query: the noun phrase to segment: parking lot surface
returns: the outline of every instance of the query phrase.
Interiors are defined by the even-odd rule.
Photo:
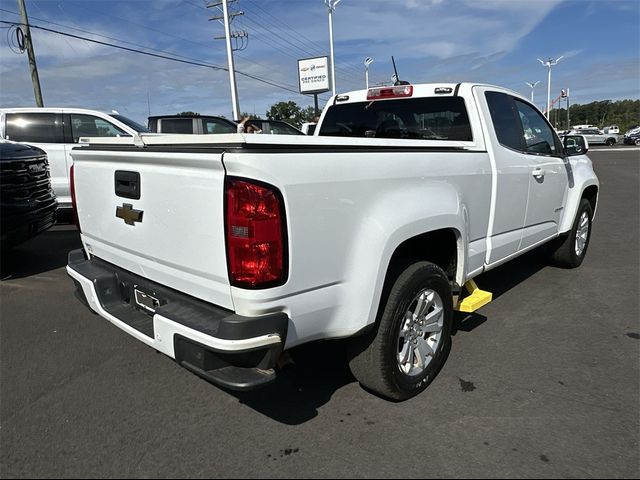
[[[447,364],[426,392],[405,403],[389,403],[362,390],[348,371],[341,342],[328,342],[302,347],[295,352],[296,365],[283,372],[276,383],[265,389],[244,394],[230,393],[212,386],[90,312],[73,297],[73,284],[64,271],[67,251],[80,247],[75,228],[61,225],[15,250],[2,264],[0,342],[0,477],[440,477],[639,477],[640,469],[639,193],[640,151],[619,149],[589,152],[601,183],[601,197],[587,259],[577,271],[547,267],[543,250],[536,250],[476,279],[481,288],[494,292],[494,301],[470,317],[461,317]]]

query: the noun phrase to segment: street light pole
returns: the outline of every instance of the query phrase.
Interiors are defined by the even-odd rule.
[[[555,60],[549,58],[546,62],[538,58],[538,61],[544,66],[548,67],[548,92],[547,104],[546,115],[548,120],[550,118],[551,100],[551,70],[553,66],[557,65],[564,56],[561,56]]]
[[[369,87],[369,66],[374,60],[370,57],[366,57],[364,61],[365,69],[365,83],[367,90]]]
[[[329,24],[330,46],[331,68],[332,90],[332,94],[335,95],[336,93],[335,65],[334,51],[333,30],[333,13],[338,3],[342,0],[324,0],[326,5],[329,10]]]
[[[541,82],[539,81],[534,82],[536,83],[525,82],[531,89],[531,103],[534,104],[534,88]]]

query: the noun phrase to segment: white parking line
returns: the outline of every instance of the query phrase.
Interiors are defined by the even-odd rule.
[[[591,148],[590,151],[593,152],[619,152],[636,151],[634,152],[640,151],[640,147],[623,147],[621,148]]]

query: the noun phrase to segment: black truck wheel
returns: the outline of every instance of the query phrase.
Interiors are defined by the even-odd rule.
[[[351,341],[349,354],[351,371],[363,387],[391,400],[400,401],[410,398],[424,390],[434,378],[446,360],[450,348],[453,310],[451,287],[446,275],[438,266],[427,262],[417,262],[406,268],[396,279],[385,302],[380,309],[378,322],[374,331]]]
[[[573,225],[569,233],[555,240],[551,245],[551,255],[552,263],[563,268],[575,268],[581,265],[586,255],[591,235],[591,230],[593,214],[593,210],[589,201],[583,198],[580,203]]]

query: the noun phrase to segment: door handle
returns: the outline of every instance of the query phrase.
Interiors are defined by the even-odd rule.
[[[546,172],[542,169],[540,168],[536,168],[538,169],[533,170],[532,175],[537,178],[539,178],[544,177]]]

